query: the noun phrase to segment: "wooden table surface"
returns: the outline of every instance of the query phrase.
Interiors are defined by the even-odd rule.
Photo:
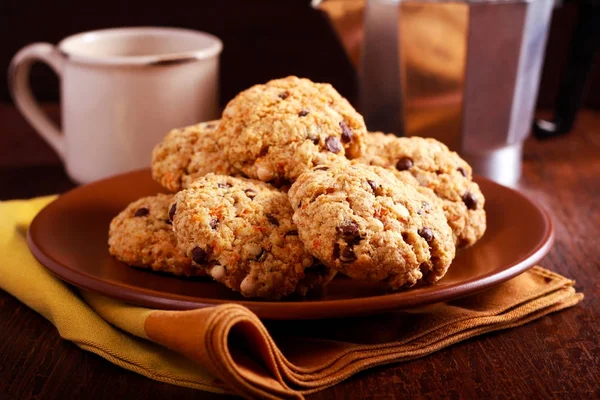
[[[583,111],[574,131],[567,136],[542,142],[531,139],[526,142],[523,175],[519,188],[547,207],[554,217],[557,243],[540,265],[577,280],[576,288],[587,296],[580,305],[514,329],[471,339],[418,360],[375,368],[361,373],[336,386],[312,395],[308,399],[353,398],[501,398],[535,398],[579,399],[600,398],[600,112]],[[225,398],[216,395],[156,382],[120,368],[61,339],[52,324],[0,289],[0,399],[86,399]],[[0,103],[0,199],[15,199],[62,192],[74,186],[65,175],[58,159],[11,105]],[[58,115],[56,106],[48,106],[50,114]]]

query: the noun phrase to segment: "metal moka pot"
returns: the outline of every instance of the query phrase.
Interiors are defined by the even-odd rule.
[[[458,152],[470,162],[476,172],[504,184],[514,185],[521,175],[522,145],[531,127],[552,8],[553,0],[506,1],[496,0],[446,1],[396,0],[325,0],[312,3],[327,13],[350,58],[358,69],[360,96],[359,107],[370,131],[381,130],[399,135],[434,137]]]

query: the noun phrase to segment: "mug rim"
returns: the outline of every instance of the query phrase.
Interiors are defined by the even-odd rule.
[[[223,46],[222,41],[217,37],[209,33],[183,28],[142,26],[140,27],[125,27],[101,29],[83,32],[68,36],[60,41],[57,46],[60,53],[69,60],[86,64],[105,65],[134,66],[165,65],[197,61],[211,58],[221,53]],[[200,49],[181,52],[176,52],[152,55],[120,56],[101,56],[85,55],[66,48],[72,42],[84,40],[96,36],[104,36],[122,34],[133,35],[142,33],[156,33],[164,35],[181,35],[196,36],[197,38],[208,39],[207,45]]]

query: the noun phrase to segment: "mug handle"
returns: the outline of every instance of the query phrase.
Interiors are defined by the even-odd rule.
[[[36,62],[40,61],[49,65],[61,79],[64,63],[64,59],[55,46],[48,43],[34,43],[23,48],[14,56],[9,67],[8,78],[10,92],[17,107],[28,121],[51,146],[63,160],[65,156],[65,150],[64,137],[58,128],[48,117],[42,110],[39,104],[33,96],[30,86],[29,80],[29,76],[32,65]]]

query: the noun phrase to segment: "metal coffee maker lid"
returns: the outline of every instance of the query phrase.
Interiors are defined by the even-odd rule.
[[[505,1],[473,0],[469,1],[328,0],[312,2],[327,12],[346,49],[350,59],[354,61],[359,73],[360,95],[359,107],[370,131],[394,132],[398,135],[433,137],[447,144],[451,149],[456,150],[473,166],[475,172],[507,185],[515,185],[521,175],[522,145],[529,132],[532,121],[552,8],[554,0]]]

